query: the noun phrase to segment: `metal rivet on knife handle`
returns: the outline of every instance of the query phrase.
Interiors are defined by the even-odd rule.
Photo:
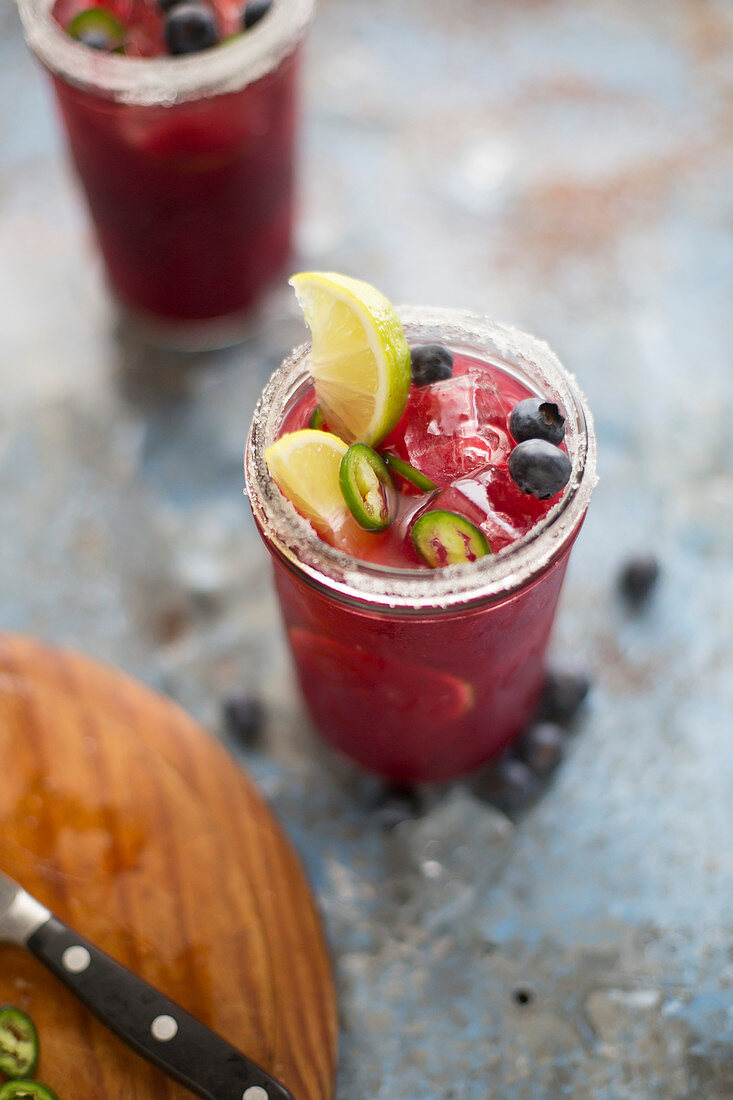
[[[62,956],[62,964],[69,973],[77,974],[81,973],[89,967],[91,960],[90,952],[86,948],[81,945],[74,945],[65,949]]]
[[[164,1014],[155,1018],[151,1025],[151,1032],[154,1038],[162,1042],[168,1041],[174,1038],[178,1031],[178,1023],[172,1016]]]

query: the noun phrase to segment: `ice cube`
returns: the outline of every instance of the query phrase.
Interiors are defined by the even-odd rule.
[[[502,388],[500,389],[495,378],[491,376],[483,365],[476,363],[470,363],[467,369],[467,377],[472,378],[474,384],[475,402],[477,421],[481,430],[490,429],[500,437],[502,449],[510,449],[512,445],[508,432],[508,417],[519,398],[516,394],[526,395],[522,386],[517,391],[517,382],[508,377],[502,379]]]
[[[467,476],[456,478],[430,502],[430,509],[443,509],[460,513],[485,532],[494,553],[525,535],[549,509],[552,502],[540,501],[529,495],[521,492],[514,483],[506,466],[487,465]]]
[[[399,823],[391,834],[391,862],[394,873],[401,872],[404,901],[402,916],[412,924],[420,924],[432,931],[453,927],[455,921],[482,903],[485,892],[501,873],[511,850],[513,826],[503,814],[478,800],[462,788],[454,788],[424,817]]]
[[[478,366],[450,379],[414,390],[408,404],[403,424],[404,450],[408,461],[442,487],[457,478],[489,463],[504,460],[510,448],[506,427],[505,404],[491,376]]]

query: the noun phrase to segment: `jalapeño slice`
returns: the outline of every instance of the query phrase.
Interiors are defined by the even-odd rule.
[[[68,34],[73,38],[93,48],[109,52],[120,51],[124,45],[125,35],[124,25],[110,12],[104,8],[98,7],[91,7],[80,12],[70,21],[66,29]]]
[[[51,1088],[35,1080],[16,1080],[5,1083],[0,1089],[0,1100],[58,1100],[58,1096]]]
[[[411,530],[411,538],[418,555],[424,563],[433,568],[456,564],[472,562],[492,552],[490,544],[481,530],[460,514],[445,510],[437,510],[424,513],[414,523]]]
[[[433,481],[406,461],[402,459],[387,453],[383,453],[382,457],[385,461],[390,469],[422,491],[429,492],[436,490],[438,487]]]
[[[39,1043],[35,1026],[28,1015],[14,1006],[7,1005],[0,1008],[0,1072],[6,1076],[14,1079],[29,1077],[34,1073],[38,1060]]]
[[[339,475],[342,494],[353,516],[363,529],[374,532],[384,530],[394,519],[397,508],[397,499],[390,473],[383,459],[373,450],[364,444],[356,443],[349,447],[341,462]]]
[[[324,422],[325,424],[323,413],[320,405],[317,405],[313,410],[309,419],[308,426],[310,429],[319,430],[324,430]]]

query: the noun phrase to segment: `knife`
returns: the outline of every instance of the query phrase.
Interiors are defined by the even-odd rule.
[[[8,876],[0,870],[0,941],[26,947],[106,1026],[138,1053],[199,1096],[211,1100],[293,1100],[292,1094],[255,1064],[192,1016],[67,926]]]

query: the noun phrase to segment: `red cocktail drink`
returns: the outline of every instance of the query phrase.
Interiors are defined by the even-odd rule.
[[[256,522],[273,557],[276,587],[302,690],[318,729],[331,744],[361,765],[396,780],[445,780],[472,770],[500,752],[530,720],[542,685],[544,658],[570,550],[581,525],[595,479],[595,444],[589,415],[580,392],[547,347],[528,336],[463,313],[406,310],[401,313],[409,344],[442,343],[454,353],[453,378],[411,392],[403,419],[378,449],[408,462],[437,485],[432,491],[401,485],[397,518],[386,531],[372,534],[345,527],[329,546],[279,492],[268,471],[263,452],[280,434],[302,428],[314,403],[307,372],[308,348],[299,350],[273,377],[255,413],[246,456],[247,486]],[[561,493],[545,502],[520,492],[507,473],[507,460],[513,444],[506,427],[511,407],[532,393],[557,404],[566,420],[565,447],[572,462],[571,478]],[[484,532],[494,552],[468,564],[435,569],[423,567],[408,532],[417,516],[440,508],[463,515]]]
[[[74,163],[87,197],[111,287],[122,306],[152,337],[184,346],[215,346],[240,336],[246,315],[268,284],[282,271],[290,250],[293,217],[294,147],[297,108],[296,91],[299,46],[311,16],[311,0],[278,0],[264,20],[247,32],[199,53],[173,57],[157,56],[156,14],[149,0],[107,0],[111,10],[124,6],[136,32],[134,56],[120,56],[91,49],[67,36],[52,14],[62,20],[74,11],[76,0],[18,0],[29,43],[51,72]],[[223,32],[234,29],[229,0],[217,5]]]

